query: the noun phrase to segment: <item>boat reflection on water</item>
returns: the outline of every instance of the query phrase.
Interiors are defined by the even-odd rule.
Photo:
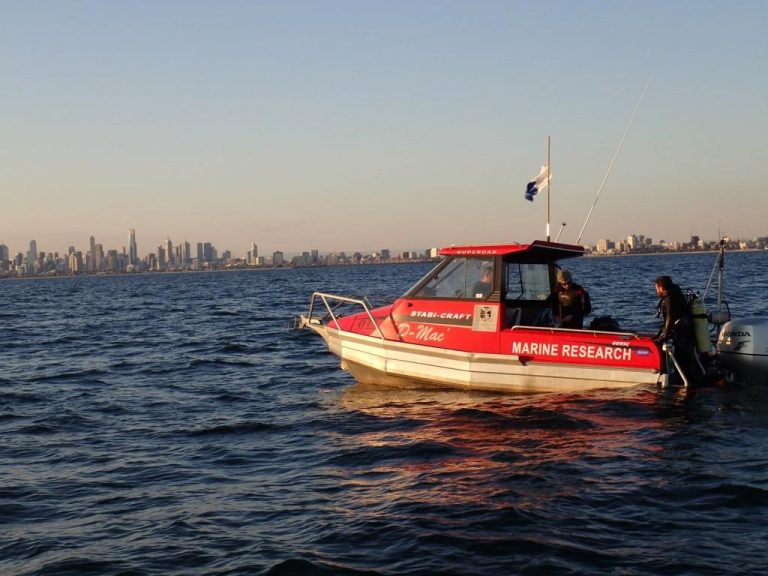
[[[344,460],[351,472],[346,485],[369,504],[379,502],[439,505],[471,504],[495,510],[511,507],[521,514],[529,512],[543,513],[542,507],[554,498],[582,498],[584,491],[611,492],[631,484],[640,485],[648,482],[645,468],[637,466],[637,454],[642,453],[644,462],[662,450],[657,441],[669,434],[665,413],[682,401],[661,395],[655,387],[599,391],[586,395],[493,395],[429,389],[386,389],[373,385],[356,384],[343,392],[339,400],[340,408],[367,416],[358,429],[335,439],[350,458]]]

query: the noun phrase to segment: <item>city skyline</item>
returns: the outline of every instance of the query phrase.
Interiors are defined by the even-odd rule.
[[[691,237],[696,236],[706,239],[716,239],[727,236],[736,240],[752,240],[768,235],[768,225],[759,227],[756,234],[742,234],[737,231],[726,231],[719,227],[706,233],[707,226],[691,230],[689,234],[663,235],[659,237],[640,233],[643,236],[653,237],[654,243],[684,243],[689,241]],[[263,243],[259,240],[249,239],[244,246],[232,246],[226,245],[207,234],[203,234],[204,241],[221,246],[236,257],[246,254],[254,243],[261,245],[265,254],[279,251],[293,255],[306,251],[307,244],[293,249],[285,249],[268,238]],[[452,244],[500,244],[516,242],[527,242],[546,239],[544,221],[540,226],[542,233],[531,238],[510,237],[480,241],[469,240],[445,243],[426,242],[426,246],[438,248]],[[359,246],[349,245],[328,249],[316,247],[322,245],[322,239],[309,240],[308,245],[325,253],[361,251],[369,253],[381,249],[381,246]],[[131,251],[131,232],[137,229],[132,227],[122,234],[122,239],[113,244],[109,239],[120,238],[121,234],[114,232],[105,235],[106,241],[100,240],[101,245],[108,245],[114,249]],[[6,245],[11,253],[27,252],[30,240],[34,240],[41,245],[47,246],[44,240],[39,242],[38,238],[47,238],[46,234],[27,234],[19,245],[15,245],[0,237],[0,245]],[[171,234],[164,234],[161,239],[143,243],[152,247],[143,251],[143,256],[148,255],[169,238],[177,243],[190,242],[194,244],[198,243],[198,239],[190,240],[188,235],[184,235],[179,239],[174,240]],[[607,235],[586,235],[589,239],[582,239],[581,244],[594,247],[601,240],[622,240],[638,232],[625,232],[612,238]],[[399,252],[424,249],[424,246],[410,246],[398,242],[395,233],[389,242],[383,242],[387,249]],[[79,246],[79,242],[68,242],[46,251],[65,253],[70,246]],[[551,238],[553,242],[558,235],[567,236],[560,231],[561,223],[553,222],[551,228]],[[575,239],[565,237],[558,240],[564,243],[575,243]],[[86,239],[96,235],[85,232]],[[136,252],[135,257],[142,257]]]
[[[201,242],[191,242],[186,239],[175,241],[168,235],[160,242],[145,250],[140,250],[136,237],[136,228],[131,228],[126,231],[127,241],[117,246],[106,246],[92,235],[89,238],[87,251],[78,248],[78,244],[71,244],[64,248],[47,249],[32,237],[22,248],[14,248],[0,238],[0,247],[5,247],[11,257],[21,254],[26,255],[31,251],[33,242],[36,251],[54,254],[65,255],[73,251],[94,253],[97,245],[103,250],[125,251],[130,265],[159,252],[168,243],[174,246],[186,245],[199,247],[205,245],[216,247],[218,243],[209,241]],[[349,247],[339,250],[320,250],[313,245],[294,251],[283,250],[278,248],[263,250],[257,241],[251,241],[248,246],[239,250],[224,246],[221,251],[230,254],[232,258],[247,258],[254,250],[261,254],[271,254],[275,252],[281,252],[289,258],[311,250],[322,254],[341,253],[372,253],[386,250],[394,253],[444,248],[445,245],[428,244],[420,247],[414,246],[391,250],[388,245],[372,249]],[[640,238],[642,242],[647,241],[655,245],[680,245],[691,241],[691,238],[699,238],[703,241],[710,242],[717,241],[721,234],[710,238],[694,234],[683,240],[668,240],[664,238],[652,238],[643,234],[629,233],[623,236],[612,238],[604,236],[593,242],[582,242],[586,247],[598,248],[601,242],[622,243],[632,244],[632,238]],[[753,241],[768,237],[768,225],[765,233],[749,237],[737,235],[728,239],[735,241]],[[505,242],[491,242],[491,244],[502,244]],[[543,240],[543,237],[529,240]],[[482,243],[468,243],[467,245]]]
[[[321,253],[318,249],[304,250],[300,253],[288,254],[278,250],[267,256],[259,253],[257,244],[253,242],[244,259],[236,256],[229,250],[220,251],[209,242],[198,242],[192,245],[188,240],[175,245],[169,237],[152,252],[143,257],[139,257],[135,229],[129,229],[128,249],[124,245],[121,250],[105,248],[93,235],[89,240],[89,249],[84,252],[70,245],[65,253],[40,251],[35,240],[30,240],[28,252],[12,254],[5,244],[0,243],[0,277],[69,276],[85,274],[120,274],[146,272],[177,272],[277,267],[294,267],[411,262],[439,259],[439,247],[396,252],[384,248],[371,252],[362,251]],[[642,234],[630,234],[625,238],[614,240],[602,238],[594,245],[584,244],[585,254],[593,255],[645,254],[720,250],[723,246],[728,250],[768,250],[768,235],[746,240],[724,236],[710,240],[694,235],[686,242],[656,241]]]
[[[326,252],[389,246],[393,251],[428,245],[528,241],[545,236],[547,206],[544,194],[525,202],[525,185],[547,161],[547,137],[552,136],[551,236],[567,221],[560,240],[574,243],[644,86],[649,86],[582,240],[588,243],[640,229],[654,238],[683,242],[692,235],[757,237],[765,234],[762,216],[768,171],[761,138],[768,129],[768,78],[754,71],[768,56],[763,31],[768,23],[768,4],[752,0],[733,5],[689,0],[609,3],[550,0],[534,4],[522,1],[357,3],[348,1],[271,3],[227,2],[100,3],[11,0],[0,5],[0,71],[8,90],[0,91],[4,142],[0,178],[0,242],[25,247],[31,236],[42,246],[82,245],[93,234],[106,246],[124,246],[123,230],[138,225],[149,246],[166,239],[205,238],[239,252],[256,238],[269,250],[297,253],[310,244]],[[723,21],[738,34],[723,34]]]
[[[195,257],[201,259],[204,251],[206,255],[205,261],[212,261],[211,254],[220,254],[218,249],[213,242],[190,242],[185,239],[176,243],[169,237],[146,251],[140,251],[135,228],[129,228],[127,232],[127,243],[116,247],[106,247],[93,236],[89,237],[88,250],[79,250],[77,245],[72,244],[65,249],[45,249],[34,239],[29,240],[25,249],[15,249],[9,246],[0,239],[0,262],[21,256],[32,259],[29,255],[41,253],[65,256],[78,252],[84,255],[100,254],[99,258],[103,258],[107,251],[124,254],[127,265],[136,265],[140,262],[152,257],[159,257],[163,254],[174,254],[180,250],[179,257],[184,261],[190,261]],[[599,253],[605,252],[607,246],[621,246],[623,251],[634,251],[651,247],[677,250],[687,244],[696,243],[717,243],[722,237],[732,244],[768,244],[768,233],[752,237],[734,237],[718,235],[715,239],[693,235],[684,241],[669,241],[665,239],[655,239],[643,234],[631,233],[617,238],[601,237],[597,242],[582,242],[586,249]],[[221,253],[234,260],[240,259],[249,260],[260,255],[278,253],[288,259],[298,255],[311,253],[315,256],[342,253],[373,254],[381,252],[404,253],[423,254],[445,247],[440,245],[430,245],[422,247],[413,247],[403,250],[392,250],[386,246],[371,250],[358,249],[353,247],[343,250],[322,251],[314,247],[302,249],[294,252],[277,249],[265,251],[259,249],[257,241],[252,241],[242,254],[228,247],[222,248]],[[194,246],[196,250],[196,256],[191,252]]]

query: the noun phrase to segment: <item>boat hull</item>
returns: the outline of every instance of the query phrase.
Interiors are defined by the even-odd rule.
[[[603,388],[626,388],[646,384],[666,384],[667,376],[658,370],[616,367],[601,367],[551,362],[533,362],[526,358],[512,354],[492,354],[452,350],[405,343],[352,333],[316,323],[308,326],[323,337],[331,351],[341,359],[341,366],[352,374],[359,383],[396,387],[445,387],[477,391],[525,393],[577,392]]]

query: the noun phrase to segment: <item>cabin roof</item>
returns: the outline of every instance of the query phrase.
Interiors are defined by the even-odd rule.
[[[584,247],[579,245],[572,245],[538,240],[528,244],[500,244],[453,246],[443,248],[438,252],[442,256],[456,256],[486,258],[496,256],[506,256],[505,260],[528,262],[548,262],[568,258],[582,256],[584,252]]]

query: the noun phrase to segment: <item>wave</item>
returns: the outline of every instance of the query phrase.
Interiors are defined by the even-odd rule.
[[[463,451],[446,443],[434,441],[418,441],[405,444],[391,444],[375,446],[357,446],[344,450],[339,454],[332,455],[327,460],[329,464],[340,466],[368,466],[388,462],[420,462],[461,456]]]
[[[479,424],[488,427],[528,429],[586,430],[596,427],[591,421],[567,414],[557,410],[553,410],[536,406],[522,406],[508,413],[501,413],[494,410],[471,408],[461,408],[452,414],[453,418]]]
[[[0,405],[14,405],[30,403],[39,403],[45,401],[45,396],[39,394],[28,392],[4,391],[0,391]]]
[[[63,559],[48,563],[36,571],[29,573],[29,576],[80,576],[84,574],[96,574],[100,575],[123,574],[141,574],[128,564],[121,562],[73,556]]]
[[[33,381],[38,382],[66,381],[75,380],[86,380],[90,383],[104,384],[104,382],[98,378],[92,378],[95,376],[102,376],[107,374],[106,370],[93,368],[95,369],[69,370],[64,369],[63,371],[34,376]]]
[[[203,359],[194,359],[189,362],[188,367],[190,368],[194,368],[210,366],[224,366],[247,367],[259,366],[262,362],[257,359],[250,360],[242,359],[215,358],[207,359],[201,358]]]
[[[276,564],[264,572],[265,576],[377,576],[384,573],[371,570],[359,570],[345,567],[335,564],[319,562],[313,562],[299,558],[295,558],[282,561]]]
[[[274,431],[277,427],[271,424],[262,422],[244,422],[232,424],[224,424],[202,429],[187,431],[185,433],[192,437],[219,436],[260,433]]]

